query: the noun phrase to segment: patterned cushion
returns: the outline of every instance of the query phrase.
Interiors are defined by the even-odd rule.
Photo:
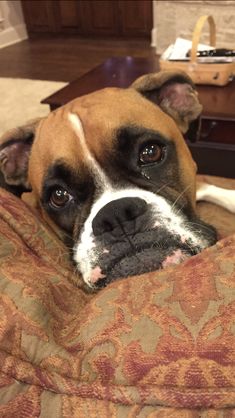
[[[0,417],[46,417],[142,418],[189,417],[216,418],[235,417],[234,363],[235,359],[234,322],[235,235],[226,236],[213,247],[175,267],[115,282],[95,295],[86,293],[80,280],[75,287],[75,274],[65,248],[59,239],[39,217],[20,200],[2,189],[0,195],[0,369]],[[229,231],[235,229],[234,216]],[[226,235],[226,220],[222,235]]]

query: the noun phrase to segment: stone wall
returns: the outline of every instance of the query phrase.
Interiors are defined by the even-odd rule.
[[[222,1],[218,0],[212,1],[193,1],[187,0],[163,1],[153,0],[154,27],[152,33],[152,45],[156,47],[157,53],[162,53],[179,36],[187,39],[191,39],[193,30],[197,19],[202,15],[213,15],[216,25],[217,42],[216,47],[226,47],[235,49],[235,1]],[[203,29],[201,41],[207,44],[209,39],[208,34],[208,24],[205,24]]]

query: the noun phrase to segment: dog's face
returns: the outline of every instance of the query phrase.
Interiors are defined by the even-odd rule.
[[[73,258],[79,271],[89,287],[102,287],[116,279],[159,269],[180,262],[215,242],[215,231],[195,216],[195,176],[196,168],[179,128],[173,119],[174,115],[168,116],[156,103],[152,98],[148,99],[134,89],[105,89],[78,99],[52,113],[40,123],[32,148],[29,163],[29,180],[35,198],[48,218],[73,238]],[[177,106],[179,99],[174,97]],[[186,93],[192,93],[190,89]]]

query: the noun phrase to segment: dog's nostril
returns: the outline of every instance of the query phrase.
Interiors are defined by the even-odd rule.
[[[124,209],[124,219],[128,220],[132,220],[136,218],[146,211],[147,203],[144,201],[140,199],[136,199],[138,200],[135,203],[135,204],[129,206]]]
[[[125,212],[125,216],[126,220],[132,220],[134,216],[133,217],[133,213],[132,210],[128,209],[126,209]]]
[[[104,231],[109,232],[113,230],[113,227],[111,222],[104,220],[103,223],[103,225],[101,225],[101,230],[103,226],[103,230],[106,230]]]
[[[101,209],[93,220],[92,225],[94,235],[100,235],[104,233],[113,231],[115,229],[120,229],[120,234],[122,234],[123,230],[122,226],[125,222],[125,228],[129,227],[133,228],[133,221],[145,212],[147,208],[147,203],[143,200],[139,198],[122,198],[110,202]]]

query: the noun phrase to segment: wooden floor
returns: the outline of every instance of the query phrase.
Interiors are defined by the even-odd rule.
[[[117,56],[130,55],[136,57],[149,57],[155,54],[155,49],[150,47],[150,40],[142,40],[92,39],[83,39],[75,37],[65,38],[53,38],[48,38],[27,40],[6,48],[0,49],[0,77],[24,78],[45,80],[64,81],[72,81],[102,62],[108,57]]]

